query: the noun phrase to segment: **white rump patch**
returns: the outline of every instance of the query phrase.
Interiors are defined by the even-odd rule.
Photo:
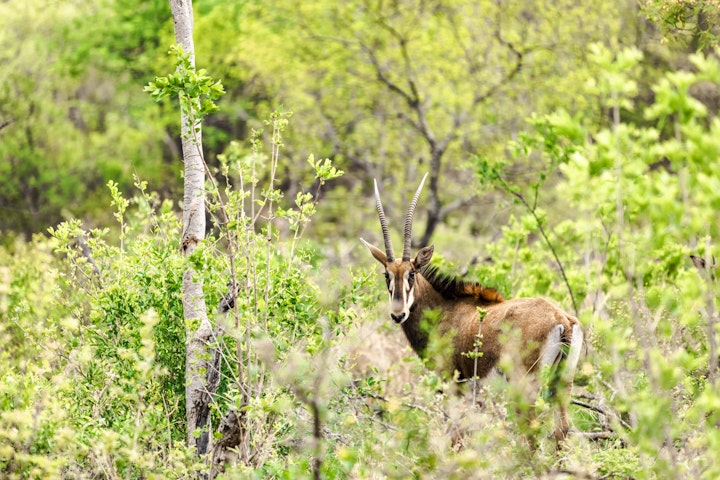
[[[541,369],[546,366],[550,366],[554,364],[559,360],[561,352],[561,339],[564,332],[564,327],[562,324],[558,324],[550,331],[541,353],[539,366]]]
[[[584,334],[582,328],[579,324],[573,325],[569,349],[564,368],[563,379],[568,382],[572,381],[575,375],[576,368],[579,361],[583,346]]]

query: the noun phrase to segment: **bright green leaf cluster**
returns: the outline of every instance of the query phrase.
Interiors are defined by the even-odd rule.
[[[330,159],[318,160],[316,162],[312,153],[308,158],[308,162],[315,171],[315,178],[319,180],[322,186],[326,181],[338,178],[344,174],[344,172],[334,167]]]
[[[191,125],[199,122],[209,114],[215,112],[218,108],[215,102],[226,93],[221,82],[210,77],[205,69],[196,70],[189,53],[185,53],[181,45],[173,45],[168,53],[175,58],[176,72],[163,77],[157,77],[145,87],[144,91],[150,94],[154,100],[159,102],[166,97],[176,98],[180,100],[182,110],[192,117]]]

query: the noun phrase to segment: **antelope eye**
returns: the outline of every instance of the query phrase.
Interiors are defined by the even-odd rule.
[[[414,280],[415,276],[415,272],[411,270],[409,273],[409,280]]]

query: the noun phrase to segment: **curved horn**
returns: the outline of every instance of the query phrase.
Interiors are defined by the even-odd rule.
[[[382,230],[383,234],[387,258],[387,261],[390,262],[394,261],[394,254],[391,241],[389,228],[384,212],[380,197],[376,178],[374,179],[375,197],[376,203],[376,207],[381,225]]]
[[[411,247],[412,225],[415,209],[418,199],[423,187],[428,174],[426,173],[421,182],[409,206],[405,221],[403,254],[402,259],[404,261],[409,261],[411,257]]]

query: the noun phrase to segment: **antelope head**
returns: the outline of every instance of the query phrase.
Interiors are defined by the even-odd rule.
[[[382,264],[385,270],[385,276],[390,302],[390,318],[399,325],[403,323],[410,317],[410,310],[415,300],[416,273],[419,269],[428,264],[435,248],[431,245],[420,249],[415,258],[411,260],[411,248],[412,226],[414,213],[417,202],[427,176],[427,173],[422,180],[410,203],[405,220],[403,248],[402,259],[396,259],[393,251],[389,228],[382,205],[376,179],[374,183],[376,206],[384,238],[385,252],[361,239],[363,243],[370,251],[374,258]]]

